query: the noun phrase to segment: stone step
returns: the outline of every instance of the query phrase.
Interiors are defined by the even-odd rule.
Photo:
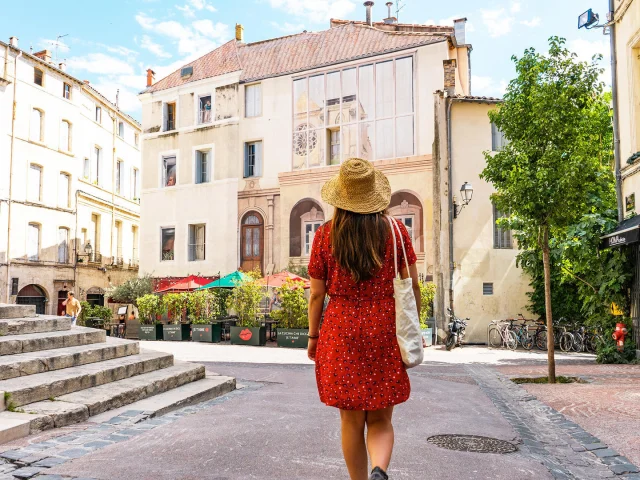
[[[25,353],[14,355],[0,356],[0,380],[6,380],[12,378],[68,368],[138,354],[140,346],[138,342],[118,338],[106,337],[106,343],[99,343]]]
[[[158,352],[142,351],[141,354],[73,367],[0,381],[0,392],[4,392],[6,408],[9,410],[29,404],[57,397],[85,389],[118,381],[127,378],[147,373],[173,365],[173,355]]]
[[[55,316],[42,315],[32,318],[21,318],[5,320],[0,321],[0,335],[5,336],[29,334],[37,333],[62,331],[71,329],[72,321],[71,317],[61,317]]]
[[[106,333],[104,330],[81,327],[75,327],[72,329],[53,332],[46,332],[18,335],[0,336],[0,355],[10,355],[69,347],[106,342]]]
[[[24,413],[8,412],[0,412],[0,444],[6,443],[30,435],[32,426],[37,424],[32,422],[36,421],[41,415],[32,415]]]
[[[204,366],[176,361],[175,365],[163,369],[65,395],[55,398],[55,401],[43,401],[23,406],[24,411],[39,416],[47,416],[52,419],[51,424],[35,419],[32,425],[32,432],[86,421],[91,416],[95,416],[114,409],[123,410],[139,410],[131,405],[138,405],[143,400],[151,413],[155,408],[149,404],[157,404],[165,414],[169,409],[187,405],[191,397],[193,402],[202,401],[197,398],[209,399],[231,390],[235,385],[235,380],[227,377],[217,377],[224,380],[201,383],[206,380]],[[178,392],[177,397],[163,396],[174,392]],[[190,390],[178,390],[188,386],[192,386]],[[185,394],[187,398],[181,398]]]
[[[36,317],[36,309],[35,305],[26,305],[8,304],[4,304],[0,303],[0,319],[10,319],[21,318]]]

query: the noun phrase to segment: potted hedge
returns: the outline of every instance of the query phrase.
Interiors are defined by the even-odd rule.
[[[163,325],[158,321],[158,317],[164,312],[164,307],[162,299],[158,295],[152,294],[147,294],[137,299],[137,305],[140,324],[139,327],[139,340],[149,340],[154,341],[163,339]]]
[[[132,278],[117,286],[110,286],[107,290],[107,294],[111,303],[130,304],[137,308],[139,299],[153,293],[153,280],[149,274],[139,278]],[[140,332],[140,326],[145,324],[145,322],[130,316],[126,321],[126,338],[133,339],[137,339],[141,337],[134,335]],[[151,331],[148,323],[147,326],[147,331]]]
[[[262,326],[261,318],[259,318],[259,306],[261,302],[266,296],[263,285],[258,283],[260,276],[259,272],[249,272],[250,280],[237,285],[228,296],[227,301],[227,308],[235,312],[238,318],[236,326],[231,326],[230,333],[231,344],[238,345],[245,345],[262,346],[266,344],[266,327]]]
[[[166,341],[188,341],[190,338],[190,325],[183,322],[184,315],[187,308],[188,300],[188,294],[184,293],[168,293],[163,296],[163,304],[168,314],[171,323],[163,325],[163,339]]]
[[[219,304],[215,294],[209,290],[202,290],[189,293],[187,302],[189,315],[189,319],[191,323],[191,335],[192,341],[201,342],[217,343],[221,342],[221,337],[222,329],[220,323],[214,323],[211,321],[219,316]]]
[[[419,284],[421,297],[421,309],[419,317],[422,334],[425,346],[431,346],[433,343],[433,329],[429,322],[432,318],[433,314],[433,301],[436,291],[436,285],[433,283],[420,282]]]
[[[277,343],[279,347],[302,348],[307,348],[308,342],[309,325],[308,312],[308,304],[304,294],[304,283],[299,281],[287,280],[282,287],[275,289],[281,304],[281,309],[271,311],[271,318],[278,321],[277,332]]]

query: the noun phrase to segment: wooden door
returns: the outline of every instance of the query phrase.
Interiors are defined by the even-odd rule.
[[[264,246],[264,224],[261,216],[256,212],[248,212],[243,219],[241,230],[241,263],[240,267],[245,271],[250,271],[258,268],[262,274],[262,262]]]

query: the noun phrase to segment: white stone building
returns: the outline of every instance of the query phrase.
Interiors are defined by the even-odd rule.
[[[30,54],[18,48],[18,39],[13,36],[8,44],[0,42],[0,302],[36,304],[39,313],[55,314],[61,311],[61,299],[67,290],[74,290],[78,299],[104,304],[104,290],[111,284],[118,284],[137,274],[140,182],[141,178],[140,125],[89,85],[65,72],[65,64],[53,65],[49,50]]]

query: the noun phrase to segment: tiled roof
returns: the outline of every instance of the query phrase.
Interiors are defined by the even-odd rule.
[[[254,43],[244,44],[233,40],[186,66],[193,66],[193,76],[182,80],[179,69],[144,91],[154,92],[235,71],[242,70],[241,81],[246,82],[298,72],[372,56],[446,41],[451,35],[446,32],[437,33],[429,32],[389,32],[355,22],[350,22],[319,32],[305,32],[298,34]]]
[[[452,98],[464,101],[474,102],[491,103],[500,103],[504,100],[501,98],[482,96],[463,95],[457,94],[452,97]]]

